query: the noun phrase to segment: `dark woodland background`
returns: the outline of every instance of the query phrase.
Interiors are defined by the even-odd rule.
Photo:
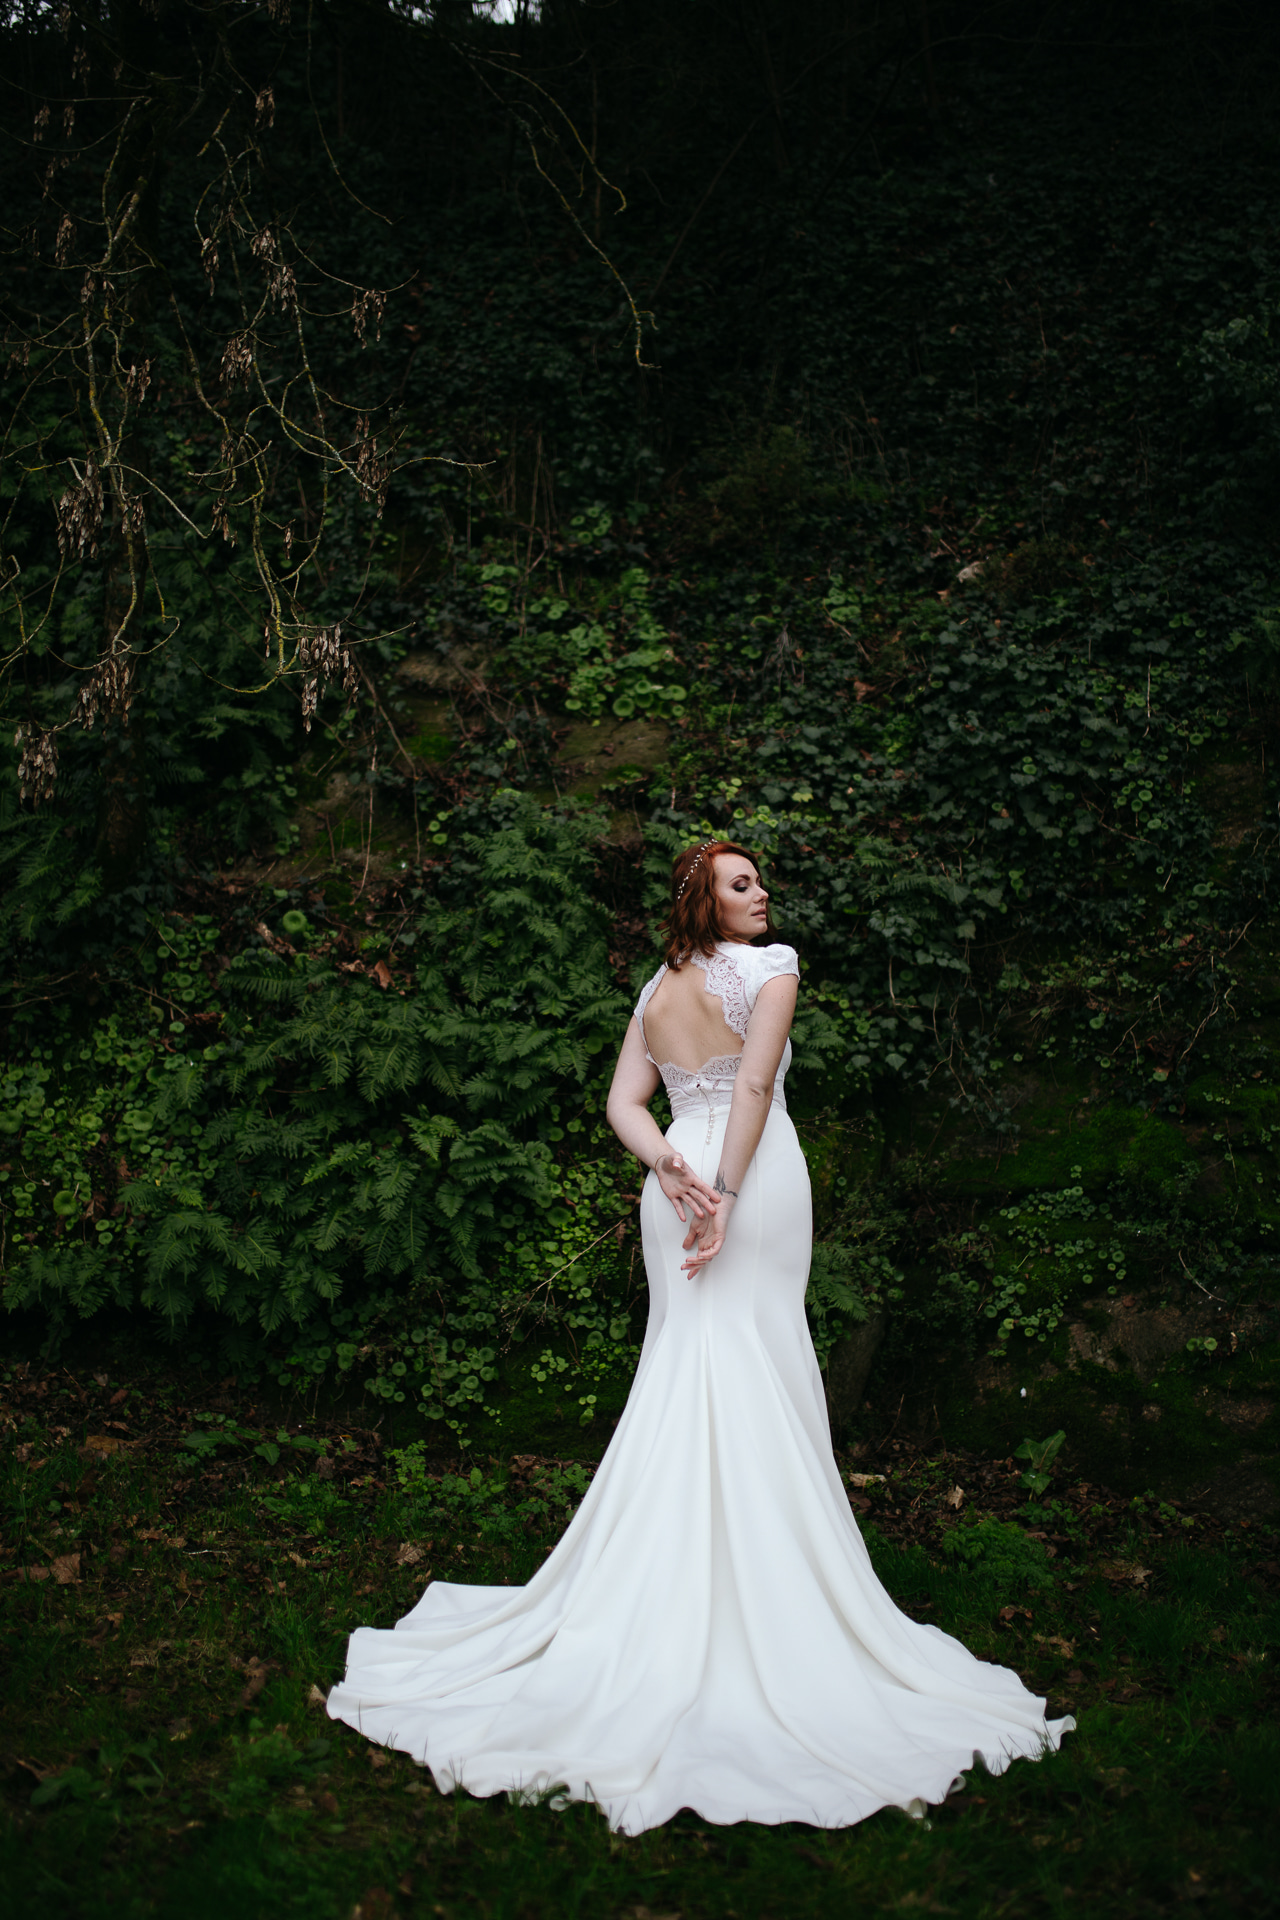
[[[511,1493],[600,1455],[625,1397],[644,1324],[636,1172],[603,1126],[603,1098],[635,991],[653,969],[672,853],[714,831],[755,847],[804,979],[789,1094],[814,1178],[817,1236],[809,1310],[843,1459],[1030,1460],[1021,1486],[1075,1474],[1078,1513],[1183,1513],[1187,1525],[1266,1529],[1275,1519],[1280,983],[1275,892],[1280,714],[1280,17],[1266,4],[708,0],[402,5],[72,0],[4,14],[0,502],[0,1247],[13,1432],[39,1380],[125,1381],[191,1474],[270,1471],[280,1515],[316,1519],[331,1482],[298,1466],[309,1433],[358,1431],[425,1526],[504,1541]],[[562,1479],[518,1523],[532,1538],[581,1488]],[[998,1542],[1076,1538],[1038,1506]],[[1242,1866],[1223,1911],[1272,1909]],[[938,1911],[996,1912],[943,1875]],[[1210,1634],[1205,1598],[1186,1601],[1188,1645]]]

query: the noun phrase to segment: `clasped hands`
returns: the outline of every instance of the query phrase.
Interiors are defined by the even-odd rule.
[[[680,1153],[669,1151],[660,1156],[653,1169],[665,1195],[670,1199],[681,1222],[688,1227],[682,1249],[692,1254],[681,1267],[690,1277],[710,1262],[722,1248],[734,1200],[734,1195],[717,1192],[691,1170]]]

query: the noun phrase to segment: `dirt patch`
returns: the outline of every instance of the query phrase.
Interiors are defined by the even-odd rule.
[[[586,721],[571,726],[556,757],[569,779],[564,790],[571,793],[596,792],[603,782],[623,777],[629,771],[648,772],[665,758],[671,729],[663,722],[647,719],[623,720],[608,716],[597,723]]]
[[[1210,1480],[1189,1484],[1184,1491],[1182,1502],[1187,1508],[1225,1523],[1272,1519],[1280,1506],[1276,1485],[1260,1459],[1246,1456]]]
[[[1195,783],[1197,795],[1213,820],[1214,847],[1226,851],[1235,849],[1258,830],[1264,809],[1263,779],[1260,763],[1232,760],[1209,763],[1199,772]]]
[[[474,685],[482,678],[480,649],[474,645],[455,645],[444,653],[437,652],[410,654],[396,667],[394,678],[407,689],[444,691]]]
[[[1113,1372],[1126,1365],[1143,1380],[1155,1376],[1171,1358],[1186,1351],[1189,1340],[1213,1338],[1224,1355],[1232,1353],[1245,1343],[1262,1318],[1255,1309],[1231,1309],[1208,1300],[1197,1306],[1167,1306],[1151,1308],[1127,1296],[1120,1299],[1087,1302],[1094,1324],[1078,1321],[1069,1326],[1071,1365],[1092,1364]]]
[[[1239,1399],[1228,1393],[1213,1392],[1209,1396],[1209,1406],[1227,1428],[1236,1433],[1247,1434],[1256,1433],[1266,1422],[1274,1411],[1274,1402],[1260,1398]]]

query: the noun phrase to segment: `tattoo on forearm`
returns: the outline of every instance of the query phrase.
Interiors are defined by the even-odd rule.
[[[724,1174],[719,1171],[713,1184],[715,1191],[722,1195],[735,1198],[739,1197],[737,1191],[727,1187]]]

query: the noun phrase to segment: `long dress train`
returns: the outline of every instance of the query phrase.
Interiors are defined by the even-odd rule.
[[[681,1270],[683,1230],[653,1175],[645,1183],[640,1213],[651,1304],[647,1332],[628,1404],[589,1490],[556,1549],[524,1588],[495,1588],[435,1582],[391,1632],[360,1627],[351,1637],[345,1682],[331,1691],[327,1710],[379,1743],[409,1752],[430,1768],[441,1790],[530,1793],[554,1789],[598,1804],[616,1830],[636,1834],[689,1807],[710,1821],[849,1825],[890,1804],[920,1813],[979,1759],[993,1772],[1056,1747],[1073,1720],[1045,1721],[1045,1706],[1009,1670],[977,1660],[956,1640],[899,1612],[873,1572],[832,1455],[823,1389],[803,1310],[812,1235],[807,1165],[780,1094],[789,1053],[721,1255],[691,1282]],[[667,1139],[706,1180],[715,1178],[736,1062],[728,1055],[693,1075],[663,1068],[675,1115]],[[763,978],[796,968],[790,948],[720,950],[726,963],[707,977],[723,986],[726,1021],[741,1033]]]

